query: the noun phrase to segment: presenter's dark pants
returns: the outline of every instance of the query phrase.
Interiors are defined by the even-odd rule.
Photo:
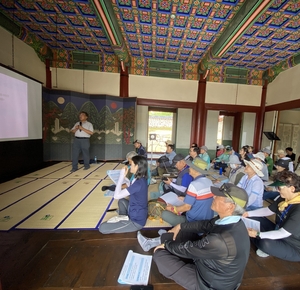
[[[275,240],[267,239],[261,239],[251,238],[251,242],[259,249],[268,254],[284,260],[291,261],[300,261],[300,251],[293,246],[289,243],[287,243],[286,238],[279,239]],[[265,217],[250,217],[255,220],[260,221],[260,226],[261,232],[270,231],[275,230],[275,224],[271,221]]]
[[[75,137],[74,140],[72,150],[72,168],[73,170],[77,170],[78,168],[78,160],[80,152],[82,152],[84,162],[84,166],[87,170],[90,166],[89,163],[90,159],[89,152],[90,145],[90,141],[89,138],[84,139]]]

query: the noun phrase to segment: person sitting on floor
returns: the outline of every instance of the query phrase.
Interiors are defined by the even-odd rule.
[[[207,152],[208,150],[207,146],[201,146],[200,148],[200,152],[199,157],[203,159],[207,164],[207,165],[206,169],[209,170],[210,168],[210,157]]]
[[[220,156],[225,152],[225,148],[224,145],[220,144],[222,145],[218,145],[217,148],[216,154],[216,158]]]
[[[177,154],[173,159],[173,161],[172,166],[176,167],[178,171],[178,175],[177,177],[172,179],[166,177],[163,181],[164,184],[162,188],[163,188],[164,193],[170,192],[171,191],[175,193],[179,196],[184,196],[186,195],[186,191],[193,179],[193,178],[189,173],[189,168],[183,155],[181,154]]]
[[[294,152],[293,154],[293,148],[289,147],[288,147],[285,149],[286,153],[286,157],[290,158],[293,163],[294,166],[295,164],[296,156]]]
[[[244,169],[245,174],[241,179],[237,185],[239,187],[243,188],[247,193],[249,198],[247,206],[247,210],[250,210],[262,207],[263,205],[263,198],[262,200],[264,190],[264,186],[263,182],[261,178],[259,178],[263,176],[262,169],[262,164],[259,160],[255,159],[253,159],[249,161],[246,160],[244,161],[246,165],[245,170]]]
[[[235,153],[235,152],[231,146],[226,146],[225,148],[225,152],[223,154],[216,158],[212,160],[212,163],[214,163],[214,169],[219,169],[221,166],[223,169],[224,172],[226,167],[227,169],[227,164],[229,161],[230,155],[236,154]]]
[[[198,147],[191,147],[189,151],[189,156],[191,157],[192,161],[195,165],[196,162],[198,164],[196,165],[202,169],[206,169],[207,165],[208,165],[206,161],[205,161],[199,156],[200,154],[200,148]],[[187,161],[187,158],[186,159]]]
[[[278,190],[276,190],[274,183],[273,183],[266,186],[264,191],[263,198],[265,200],[269,199],[274,200],[278,197],[279,197],[280,194]],[[277,161],[277,165],[275,165],[277,172],[289,171],[289,160],[286,160],[280,159]]]
[[[172,166],[173,158],[175,157],[176,153],[174,150],[175,146],[174,144],[168,144],[167,146],[166,153],[167,154],[163,155],[157,160],[156,165],[157,165],[156,168],[153,169],[151,173],[152,176],[158,176],[162,177],[163,174],[166,173],[166,168],[171,168]]]
[[[243,217],[249,217],[259,221],[260,223],[260,232],[250,228],[248,231],[251,241],[257,248],[257,255],[261,257],[273,256],[285,260],[299,262],[300,260],[300,196],[300,178],[296,174],[289,171],[284,171],[276,174],[275,179],[277,180],[276,185],[280,193],[280,197],[270,205],[267,207],[251,211],[244,213]],[[275,214],[275,224],[266,217],[272,215]]]
[[[205,171],[195,165],[191,161],[187,160],[186,163],[189,167],[189,173],[194,180],[190,184],[187,190],[186,196],[183,201],[185,205],[179,206],[167,205],[166,209],[163,211],[161,216],[163,220],[167,222],[173,226],[179,223],[187,221],[191,222],[192,221],[203,219],[209,219],[213,217],[213,211],[211,210],[212,196],[213,196],[210,190],[210,187],[212,184],[211,180],[205,177]]]
[[[249,147],[246,145],[244,146],[242,146],[239,151],[239,157],[238,155],[240,162],[241,160],[241,164],[245,167],[245,165],[244,160],[245,160],[249,161],[250,159],[248,155],[249,152],[248,151]]]
[[[231,155],[228,163],[230,167],[230,170],[228,178],[228,182],[233,184],[237,185],[241,178],[245,175],[244,170],[245,172],[245,168],[246,167],[242,166],[241,162],[238,157],[239,156],[233,155]]]
[[[263,148],[262,152],[264,153],[266,163],[268,170],[268,175],[271,176],[272,174],[274,164],[273,160],[270,156],[271,152],[272,151],[267,148]]]
[[[148,163],[146,158],[142,156],[134,156],[132,159],[132,163],[129,171],[134,174],[134,180],[131,182],[125,177],[128,171],[128,167],[126,166],[121,170],[119,180],[118,180],[114,194],[114,199],[119,199],[118,204],[118,213],[122,218],[117,219],[112,222],[108,221],[101,224],[99,228],[99,231],[104,234],[131,232],[136,231],[143,228],[146,223],[148,215],[148,188],[147,181]],[[124,181],[128,187],[124,189],[121,188]],[[125,198],[129,196],[129,200]]]
[[[288,160],[289,162],[289,171],[294,172],[294,168],[292,160],[288,157],[285,156],[285,154],[284,150],[280,149],[277,151],[278,161],[279,159]],[[276,162],[275,165],[277,164]]]
[[[150,239],[143,236],[138,232],[138,241],[145,252],[155,246],[153,259],[157,266],[160,273],[166,277],[173,280],[186,289],[218,289],[227,290],[238,289],[241,283],[246,265],[248,261],[250,249],[250,242],[248,237],[247,230],[241,218],[248,200],[247,193],[243,189],[231,184],[224,184],[221,188],[211,187],[211,191],[214,195],[213,202],[211,206],[212,210],[216,211],[218,215],[210,220],[180,223],[167,233],[163,233],[161,237]]]
[[[136,139],[133,143],[134,146],[136,150],[136,153],[141,156],[145,156],[143,157],[147,158],[147,152],[146,150],[142,145],[141,141],[137,140]]]
[[[253,154],[253,156],[254,158],[260,161],[261,161],[262,165],[262,169],[261,170],[263,174],[264,175],[260,178],[264,181],[268,181],[269,180],[269,176],[268,167],[265,161],[265,154],[263,152],[259,152],[255,154]]]

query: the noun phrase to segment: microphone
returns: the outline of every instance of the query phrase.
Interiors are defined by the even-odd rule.
[[[82,126],[82,122],[81,121],[79,122],[80,126]],[[79,129],[80,132],[83,130]]]

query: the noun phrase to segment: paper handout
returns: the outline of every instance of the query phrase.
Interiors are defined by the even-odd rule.
[[[107,170],[107,174],[112,181],[117,185],[118,179],[119,179],[121,170]]]
[[[170,204],[174,206],[179,206],[184,205],[184,202],[180,199],[179,198],[174,192],[169,192],[165,194],[164,194],[158,198],[165,200],[164,201],[168,204]]]
[[[147,285],[149,277],[152,259],[152,256],[135,253],[131,250],[129,250],[121,271],[118,281],[120,284],[141,285]]]
[[[246,228],[252,228],[252,229],[257,231],[260,232],[260,222],[255,220],[243,217],[241,218],[242,220],[245,224]]]

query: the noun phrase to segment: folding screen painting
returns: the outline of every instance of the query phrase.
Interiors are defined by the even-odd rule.
[[[91,95],[77,92],[43,89],[43,131],[44,153],[44,160],[71,160],[72,144],[75,135],[71,131],[75,123],[79,121],[79,111],[86,111],[89,115],[88,121],[92,123],[94,128],[94,133],[91,137],[90,158],[93,159],[95,155],[98,160],[119,160],[124,158],[128,152],[134,149],[132,144],[134,136],[135,127],[136,105],[136,98],[122,98],[113,96],[101,95]]]

